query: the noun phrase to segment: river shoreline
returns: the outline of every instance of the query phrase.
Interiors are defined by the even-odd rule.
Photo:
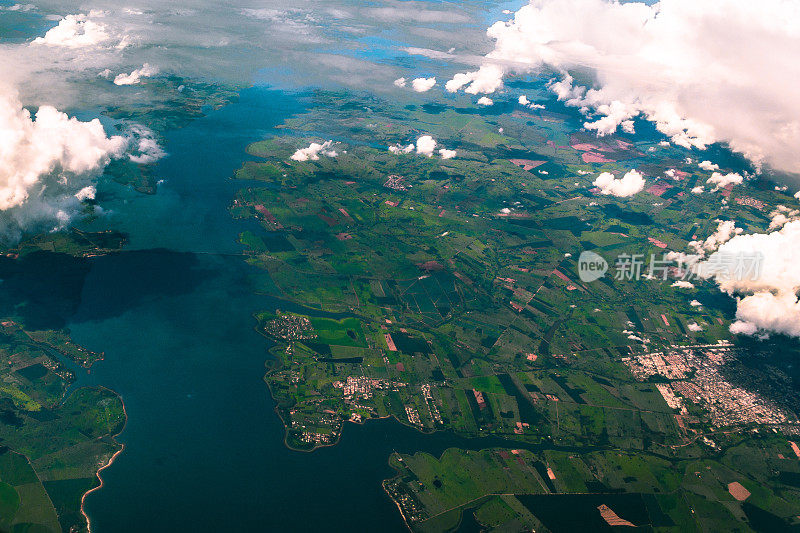
[[[124,401],[121,396],[111,389],[108,389],[119,397],[122,404],[123,412],[125,416],[125,422],[119,432],[111,436],[111,440],[120,447],[109,459],[105,464],[99,467],[95,474],[99,481],[98,485],[90,489],[83,494],[81,498],[80,512],[86,521],[86,529],[87,533],[91,533],[91,520],[85,509],[85,503],[86,499],[90,494],[103,488],[104,481],[101,475],[102,471],[111,466],[118,457],[125,449],[125,444],[117,441],[117,437],[122,434],[128,421],[128,417]]]

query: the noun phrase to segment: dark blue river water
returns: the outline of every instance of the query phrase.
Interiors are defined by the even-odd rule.
[[[295,97],[264,89],[248,89],[239,102],[172,134],[166,146],[171,155],[157,169],[165,181],[155,196],[143,196],[111,183],[101,188],[101,204],[111,212],[110,223],[131,235],[125,252],[92,260],[80,294],[80,302],[67,323],[76,341],[107,356],[77,383],[103,385],[118,391],[127,406],[128,424],[119,438],[126,450],[102,473],[104,487],[88,496],[86,506],[93,533],[120,532],[236,531],[405,530],[397,509],[381,489],[380,481],[393,474],[387,463],[390,452],[427,451],[438,455],[451,445],[472,446],[476,443],[442,433],[427,436],[389,420],[370,422],[363,426],[347,425],[340,444],[310,453],[289,451],[283,444],[284,431],[262,378],[268,341],[254,331],[252,312],[279,305],[270,295],[255,295],[250,279],[255,270],[244,263],[235,240],[243,224],[231,219],[226,209],[240,184],[229,178],[245,157],[244,146],[268,134],[270,128],[304,104]]]
[[[245,157],[244,146],[262,136],[303,103],[276,91],[253,89],[244,92],[240,103],[228,107],[171,135],[166,146],[171,155],[157,169],[164,182],[155,196],[141,196],[110,183],[101,190],[102,205],[111,212],[111,224],[131,235],[126,252],[94,260],[86,277],[77,311],[67,323],[76,341],[107,354],[80,384],[102,384],[115,390],[124,398],[129,420],[120,440],[127,448],[103,474],[104,487],[86,498],[93,532],[313,530],[325,527],[402,529],[402,524],[394,506],[380,489],[380,480],[390,474],[386,461],[392,445],[384,430],[352,428],[342,446],[308,454],[288,451],[283,444],[283,428],[262,380],[267,342],[253,330],[252,312],[275,305],[270,296],[255,296],[248,278],[253,272],[238,255],[236,236],[242,225],[232,220],[226,210],[239,184],[229,178]]]

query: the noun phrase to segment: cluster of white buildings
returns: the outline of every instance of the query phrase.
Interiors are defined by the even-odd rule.
[[[283,314],[265,324],[264,330],[268,335],[285,340],[300,340],[317,338],[317,336],[308,317],[289,314]]]
[[[355,399],[371,399],[373,389],[383,389],[387,387],[389,383],[384,380],[362,376],[348,376],[345,382],[337,381],[333,383],[334,388],[342,388],[345,401],[349,402]]]
[[[670,408],[687,413],[685,401],[689,401],[704,408],[712,425],[719,427],[755,424],[784,427],[788,424],[797,424],[797,417],[760,394],[731,383],[722,370],[724,365],[735,360],[736,355],[729,343],[683,347],[674,346],[662,352],[646,353],[624,358],[623,362],[629,367],[636,379],[643,381],[653,377],[664,378],[667,382],[655,385]]]
[[[426,403],[431,420],[438,424],[444,424],[439,410],[436,404],[432,394],[432,384],[422,384],[421,387],[421,391],[424,399]]]

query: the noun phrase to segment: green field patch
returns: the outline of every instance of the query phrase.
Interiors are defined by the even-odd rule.
[[[57,512],[63,530],[68,532],[70,527],[82,523],[84,519],[80,512],[82,495],[97,485],[98,481],[96,477],[88,478],[67,479],[52,481],[47,481],[43,483],[46,490]]]
[[[479,376],[471,379],[469,383],[472,388],[479,391],[505,395],[506,394],[506,390],[499,378],[495,376]]]
[[[374,356],[376,352],[372,349],[354,346],[330,345],[331,353],[331,358],[352,358],[356,357],[363,358],[368,358]]]
[[[28,461],[25,457],[17,453],[6,450],[0,453],[0,480],[13,486],[37,482],[38,478],[36,474]]]
[[[481,525],[492,527],[496,527],[513,519],[518,515],[501,497],[492,497],[475,511],[475,517]]]
[[[555,451],[549,451],[545,453],[546,463],[552,470],[555,474],[555,478],[554,483],[560,492],[587,492],[587,482],[597,481],[583,461],[578,455]]]
[[[418,496],[434,514],[456,506],[464,505],[482,496],[520,491],[525,492],[533,492],[540,486],[535,473],[527,465],[526,459],[530,460],[531,456],[528,452],[523,452],[518,457],[506,450],[492,450],[470,451],[451,449],[444,452],[441,458],[437,459],[429,454],[419,453],[412,456],[403,456],[407,468],[416,475],[422,485],[418,489]]]
[[[30,483],[16,487],[22,504],[19,508],[15,517],[13,531],[35,532],[57,532],[61,530],[56,511],[47,493],[41,483],[37,481],[37,483]]]
[[[19,386],[15,385],[10,385],[0,386],[0,394],[10,398],[16,406],[27,411],[39,411],[43,406],[19,389]]]
[[[365,336],[359,319],[352,317],[346,318],[339,320],[320,317],[310,317],[311,324],[317,335],[316,343],[342,346],[367,347]]]
[[[235,173],[236,179],[270,181],[277,180],[283,175],[283,169],[271,163],[263,163],[248,161]],[[254,146],[253,150],[260,152],[264,150]]]
[[[7,483],[0,482],[0,523],[6,527],[10,525],[14,518],[20,506],[20,497],[16,489]]]

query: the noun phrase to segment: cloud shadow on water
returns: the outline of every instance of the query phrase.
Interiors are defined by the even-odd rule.
[[[27,254],[17,260],[0,256],[0,316],[17,317],[30,329],[62,329],[70,321],[92,321],[118,316],[148,300],[163,297],[171,297],[192,292],[198,285],[214,275],[210,269],[200,267],[196,254],[156,249],[124,252],[93,258],[79,258],[66,254],[41,251]],[[85,290],[89,283],[92,290]]]
[[[85,279],[91,268],[90,260],[65,254],[41,251],[27,254],[17,260],[0,256],[0,315],[9,317],[18,316],[29,329],[51,329],[62,328],[67,320],[78,308]]]
[[[201,284],[217,274],[209,268],[201,265],[198,257],[195,253],[173,251],[165,249],[150,249],[124,252],[101,257],[92,261],[92,267],[81,295],[80,307],[71,319],[72,322],[79,322],[103,320],[119,316],[131,309],[160,298],[169,298],[191,293]]]

